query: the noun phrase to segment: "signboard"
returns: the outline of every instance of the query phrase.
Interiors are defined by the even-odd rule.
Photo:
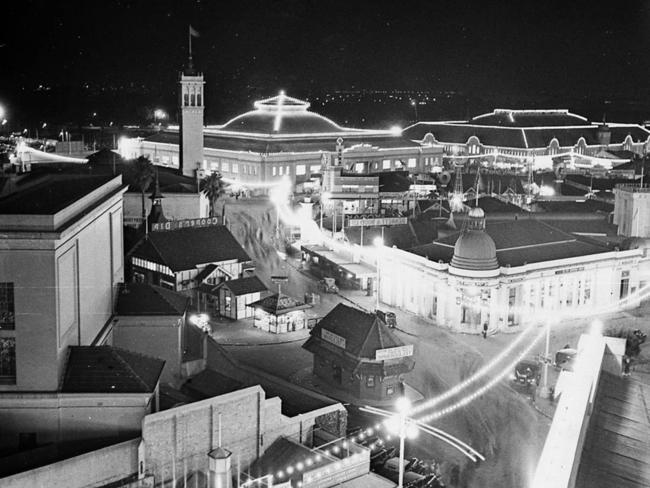
[[[221,217],[206,217],[208,218],[185,219],[152,224],[151,231],[164,231],[195,227],[204,227],[216,225],[220,225]]]
[[[407,217],[386,217],[384,218],[373,218],[351,219],[347,222],[349,227],[366,226],[380,226],[399,225],[403,225],[407,223]]]
[[[376,350],[375,356],[375,360],[385,360],[396,359],[404,357],[408,357],[413,355],[413,345],[407,345],[403,346]]]
[[[271,276],[271,281],[274,283],[284,283],[288,282],[288,276]]]
[[[580,266],[582,267],[577,267],[564,269],[556,270],[555,273],[556,275],[570,273],[574,272],[583,271],[584,270],[584,266]]]
[[[346,339],[340,336],[325,329],[321,329],[321,338],[326,341],[345,350],[346,346]]]

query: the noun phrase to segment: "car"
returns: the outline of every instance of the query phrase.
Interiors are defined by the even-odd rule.
[[[541,370],[539,362],[534,359],[523,359],[525,360],[519,361],[515,367],[514,376],[514,380],[518,383],[526,385],[539,384],[541,377]]]
[[[396,316],[394,312],[388,312],[377,309],[376,311],[376,315],[387,325],[392,328],[395,328],[397,325],[396,320]]]
[[[564,348],[556,352],[555,359],[555,366],[562,370],[573,371],[575,360],[577,356],[577,350],[570,348]]]

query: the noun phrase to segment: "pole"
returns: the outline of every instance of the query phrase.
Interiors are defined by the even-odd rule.
[[[360,246],[363,247],[363,241],[364,231],[363,220],[361,224],[360,239]]]
[[[545,391],[548,391],[548,360],[550,352],[550,321],[547,321],[546,337],[545,352],[545,357],[543,373],[543,387]]]
[[[404,413],[400,413],[399,417],[400,421],[400,427],[399,435],[400,439],[399,456],[399,469],[398,488],[403,488],[404,468],[404,448],[406,431],[405,424],[405,417]]]
[[[380,250],[381,249],[377,248],[377,261],[376,265],[377,279],[377,283],[376,288],[377,286],[376,301],[376,309],[379,309],[379,305],[380,283],[380,253],[379,255]]]

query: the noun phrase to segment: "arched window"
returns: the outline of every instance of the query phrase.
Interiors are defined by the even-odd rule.
[[[186,91],[186,93],[184,93],[184,100],[183,105],[185,106],[189,106],[189,95]]]
[[[202,106],[202,96],[200,92],[197,95],[197,106]]]

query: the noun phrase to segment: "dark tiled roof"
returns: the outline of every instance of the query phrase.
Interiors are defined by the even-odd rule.
[[[467,123],[431,122],[420,122],[405,129],[402,134],[414,140],[422,140],[427,133],[432,133],[436,140],[441,143],[464,144],[473,136],[477,137],[483,145],[526,149],[525,148],[547,148],[554,137],[561,147],[570,147],[575,145],[582,136],[588,145],[598,145],[598,126],[582,122],[579,126],[564,127],[560,125],[553,127],[546,126],[537,128],[531,127],[520,128],[516,127],[485,126]],[[631,124],[611,127],[611,144],[622,144],[629,133],[634,142],[643,142],[647,140],[650,132],[640,126]]]
[[[612,487],[643,488],[650,486],[650,428],[649,407],[646,400],[650,397],[650,386],[633,379],[602,372],[599,381],[593,408],[593,414],[586,434],[575,485],[576,488],[608,488]]]
[[[582,212],[591,214],[598,211],[608,213],[614,210],[613,204],[592,199],[586,199],[582,201],[537,201],[534,205],[536,211],[573,213]]]
[[[0,214],[53,215],[115,178],[111,175],[93,176],[70,174],[61,175],[47,174],[40,174],[38,182],[21,191],[16,192],[0,199]]]
[[[215,226],[185,228],[169,231],[150,232],[147,239],[143,240],[131,255],[168,266],[173,272],[193,269],[200,265],[225,261],[235,259],[240,262],[251,260],[248,255],[232,234],[225,226],[219,225]]]
[[[537,219],[520,219],[502,222],[486,221],[486,231],[495,243],[498,261],[501,266],[520,266],[526,263],[534,263],[600,253],[610,251],[610,247],[581,240],[575,236]],[[409,250],[415,254],[426,257],[431,260],[436,261],[450,262],[453,255],[454,246],[461,233],[456,233],[427,245],[419,246]]]
[[[374,360],[376,350],[394,347],[403,346],[403,342],[392,333],[386,325],[373,313],[369,313],[343,304],[339,304],[330,311],[315,327],[310,333],[311,337],[320,338],[323,329],[344,338],[346,342],[345,351],[355,356]]]
[[[295,139],[288,138],[284,139],[258,137],[238,137],[208,133],[204,135],[204,146],[208,148],[237,151],[248,151],[252,153],[261,154],[289,152],[307,152],[334,151],[336,147],[336,139],[332,137],[325,138],[319,137]],[[346,148],[360,144],[367,144],[384,148],[419,147],[419,144],[412,141],[405,137],[393,136],[376,136],[361,134],[346,134],[344,144]],[[161,132],[146,139],[152,142],[160,142],[170,144],[179,144],[178,132]]]
[[[181,294],[158,286],[141,283],[130,283],[121,290],[118,298],[117,311],[117,315],[183,315],[187,309],[189,302],[189,297]]]
[[[274,294],[247,305],[251,307],[260,309],[268,313],[275,315],[282,315],[289,312],[311,308],[311,305],[302,302],[292,297],[282,294]]]
[[[109,346],[70,346],[69,353],[65,374],[61,391],[65,393],[150,393],[154,391],[165,363],[165,361]]]
[[[258,478],[277,471],[278,467],[287,466],[294,466],[300,462],[304,463],[309,457],[313,462],[314,456],[314,451],[288,438],[280,437],[271,444],[261,457],[254,461],[248,470],[250,478]],[[334,463],[336,459],[331,459],[326,456],[320,455],[320,460],[310,464],[309,470],[311,470]],[[295,486],[302,477],[302,471],[296,470],[291,474],[281,480],[284,482],[290,480],[294,481],[291,486]]]
[[[546,111],[532,110],[511,110],[503,109],[480,115],[473,118],[471,123],[489,126],[524,127],[547,126],[585,125],[587,122],[585,118],[564,110],[552,110]]]
[[[236,296],[253,293],[267,291],[268,289],[256,275],[251,277],[241,278],[227,281],[220,285],[226,287]]]
[[[473,208],[478,206],[479,208],[483,209],[486,214],[505,213],[521,213],[519,214],[527,213],[527,211],[511,203],[500,200],[490,196],[481,196],[478,200],[478,205],[476,204],[476,200],[472,199],[466,202],[466,205]]]
[[[183,385],[181,391],[193,397],[205,398],[209,398],[233,392],[241,389],[246,386],[242,383],[230,377],[221,374],[211,369],[207,369],[187,380]]]

